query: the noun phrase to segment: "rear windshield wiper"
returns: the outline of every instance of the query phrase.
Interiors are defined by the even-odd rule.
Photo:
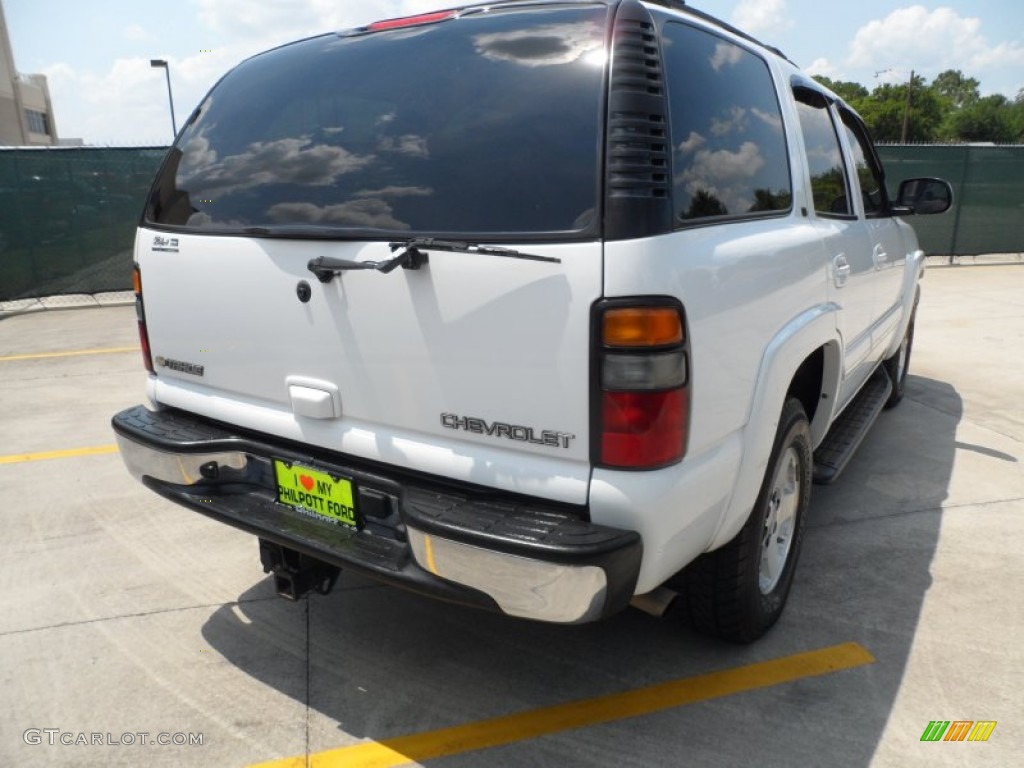
[[[392,252],[401,251],[395,257],[382,261],[366,261],[360,262],[344,259],[322,256],[309,261],[307,267],[323,283],[329,282],[335,274],[349,270],[362,270],[373,269],[386,274],[400,266],[406,269],[417,270],[427,263],[429,250],[438,251],[485,255],[555,263],[562,263],[560,258],[525,253],[512,249],[496,247],[488,247],[461,241],[453,241],[430,238],[416,238],[405,241],[388,243]]]

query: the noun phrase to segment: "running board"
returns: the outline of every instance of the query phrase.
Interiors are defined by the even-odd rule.
[[[815,484],[830,484],[838,478],[882,410],[892,391],[892,384],[884,369],[880,367],[872,376],[831,427],[824,440],[814,453],[813,480]]]

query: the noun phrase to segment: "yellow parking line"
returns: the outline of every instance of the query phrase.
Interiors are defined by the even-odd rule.
[[[140,348],[137,346],[127,347],[101,348],[94,349],[78,350],[44,353],[26,354],[6,356],[0,357],[0,362],[16,361],[21,360],[39,359],[106,354],[133,352],[137,352]]]
[[[71,457],[98,455],[115,453],[119,450],[116,444],[53,451],[0,456],[0,464],[11,464]]]
[[[689,704],[874,663],[874,656],[857,643],[847,643],[822,649],[628,691],[553,706],[439,730],[398,737],[378,742],[372,741],[317,753],[261,763],[250,768],[372,768],[387,768],[509,744],[573,729],[635,717]]]

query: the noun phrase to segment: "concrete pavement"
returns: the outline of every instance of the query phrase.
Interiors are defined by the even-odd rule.
[[[111,414],[143,400],[143,376],[131,307],[29,314],[0,320],[0,765],[239,766],[322,752],[415,734],[432,735],[457,726],[468,741],[487,729],[480,721],[520,714],[503,746],[459,752],[441,746],[429,766],[1008,766],[1024,755],[1024,604],[1018,592],[1024,581],[1024,414],[1019,395],[1024,371],[1024,265],[929,268],[924,283],[907,398],[879,420],[842,478],[833,487],[815,487],[802,557],[787,612],[769,636],[747,648],[709,642],[678,623],[628,611],[604,623],[573,628],[535,624],[440,604],[344,574],[335,593],[291,604],[276,598],[260,569],[255,539],[165,502],[132,480],[112,451]],[[679,681],[705,698],[541,735],[548,707],[576,701],[592,710],[595,697],[632,692],[644,704],[648,686]],[[867,650],[874,662],[758,686],[760,664],[852,642]],[[998,723],[986,743],[921,743],[921,734],[932,720],[990,720]],[[731,693],[719,694],[708,673],[736,670]],[[353,751],[323,756],[324,765],[352,765]]]

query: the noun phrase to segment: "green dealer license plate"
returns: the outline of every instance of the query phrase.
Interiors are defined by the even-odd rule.
[[[349,480],[303,466],[276,459],[273,461],[278,491],[278,501],[312,517],[331,521],[335,523],[357,529],[361,527],[353,499],[352,484]]]

